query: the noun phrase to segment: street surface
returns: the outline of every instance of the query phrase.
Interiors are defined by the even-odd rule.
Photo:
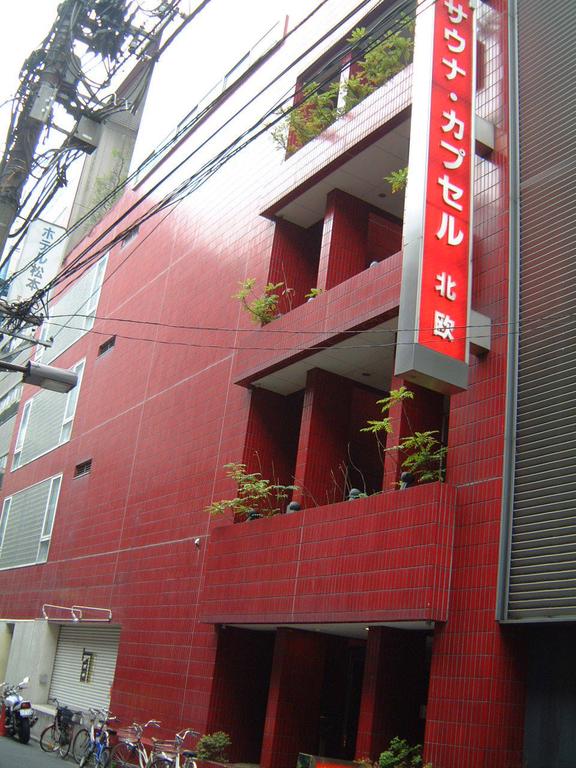
[[[71,768],[76,765],[73,760],[69,759],[63,761],[56,755],[42,752],[37,741],[32,740],[26,745],[21,744],[17,740],[10,737],[0,737],[0,768],[60,768]]]

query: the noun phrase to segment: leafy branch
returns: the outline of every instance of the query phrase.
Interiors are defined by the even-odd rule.
[[[249,312],[253,321],[258,324],[264,325],[269,323],[277,317],[278,313],[278,303],[282,297],[291,294],[293,289],[285,288],[283,282],[275,283],[268,283],[264,288],[263,293],[250,299],[251,295],[253,294],[256,282],[255,278],[249,278],[240,283],[240,290],[232,297],[240,301],[245,310]]]
[[[279,114],[286,118],[272,130],[272,139],[289,156],[321,133],[329,126],[407,66],[412,61],[414,44],[414,21],[402,15],[395,25],[402,27],[396,31],[388,30],[379,41],[362,27],[355,28],[347,40],[354,58],[355,52],[366,50],[364,57],[354,65],[354,72],[342,85],[339,77],[326,86],[315,81],[308,83],[297,95],[297,104],[279,110]]]
[[[447,447],[441,444],[437,438],[438,430],[429,430],[421,432],[416,431],[400,440],[398,444],[382,448],[386,452],[397,452],[404,457],[401,463],[402,469],[415,477],[417,482],[440,481],[444,479],[445,471],[444,465],[447,452]],[[362,428],[361,432],[369,432],[375,435],[381,447],[380,432],[388,435],[393,433],[390,410],[405,401],[414,399],[414,393],[403,385],[399,389],[390,391],[389,395],[377,402],[382,412],[382,418],[377,420],[369,420],[366,427]]]
[[[237,495],[230,499],[213,502],[206,508],[209,513],[215,515],[231,511],[237,517],[244,519],[248,517],[249,513],[256,512],[268,517],[279,513],[283,503],[297,487],[291,485],[273,484],[259,473],[249,473],[244,463],[230,463],[223,466],[227,471],[227,475],[237,483]]]

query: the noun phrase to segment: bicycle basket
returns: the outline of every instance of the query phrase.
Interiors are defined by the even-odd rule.
[[[81,722],[81,713],[75,711],[65,706],[58,708],[57,719],[60,726],[66,727],[72,724],[77,724]]]
[[[171,758],[182,752],[182,745],[178,741],[172,740],[153,740],[153,752],[154,756],[165,755]]]
[[[117,728],[117,736],[118,740],[123,742],[133,744],[137,742],[139,738],[139,734],[133,726],[122,728]]]

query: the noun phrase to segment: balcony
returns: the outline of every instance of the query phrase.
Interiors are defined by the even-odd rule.
[[[243,349],[237,353],[233,378],[236,383],[244,386],[255,385],[283,394],[293,393],[304,386],[307,371],[317,367],[352,378],[384,390],[391,374],[394,343],[400,288],[402,253],[399,252],[337,285],[309,302],[301,305],[267,325],[247,334],[243,340]],[[370,329],[370,333],[360,337],[353,333],[366,328]]]
[[[218,527],[212,531],[207,557],[206,581],[200,618],[205,622],[228,624],[268,624],[272,626],[329,622],[360,622],[367,623],[442,621],[447,618],[448,599],[456,504],[456,490],[447,483],[435,483],[398,491],[391,491],[362,499],[303,510],[296,513]]]
[[[410,124],[409,115],[412,93],[412,63],[400,72],[285,161],[276,177],[274,186],[269,189],[261,203],[261,214],[270,217],[279,217],[303,226],[309,226],[323,216],[325,196],[330,189],[339,188],[397,217],[401,217],[403,210],[403,195],[396,198],[385,194],[383,178],[391,172],[407,165]]]

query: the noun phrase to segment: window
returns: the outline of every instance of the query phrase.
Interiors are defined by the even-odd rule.
[[[37,562],[45,562],[47,558],[57,504],[61,483],[61,475],[50,480],[50,488],[43,521],[42,532],[38,548]]]
[[[2,487],[4,476],[5,476],[8,459],[8,452],[0,457],[0,488]]]
[[[75,413],[80,392],[85,361],[81,361],[70,368],[78,375],[78,384],[67,395],[47,390],[41,390],[31,398],[24,405],[20,427],[14,451],[12,471],[22,466],[53,450],[70,439]]]
[[[13,456],[12,469],[17,469],[21,464],[22,456],[22,452],[29,422],[31,409],[32,409],[33,399],[31,399],[26,402],[24,406],[21,420]]]
[[[0,399],[0,425],[4,424],[17,414],[19,402],[22,394],[22,385],[20,384],[14,387]]]
[[[46,348],[39,346],[36,352],[36,360],[49,364],[81,338],[88,331],[93,327],[106,268],[108,255],[106,254],[81,277],[68,288],[59,301],[51,306],[51,314],[54,320],[47,320],[43,323],[39,339],[45,342],[50,342],[50,346]]]
[[[85,363],[82,361],[71,369],[78,374],[78,384],[68,393],[67,398],[60,436],[60,443],[63,443],[70,439],[72,427],[78,400],[81,382]]]
[[[10,568],[41,563],[47,560],[61,486],[62,475],[57,475],[27,488],[5,499],[0,520],[0,568]]]
[[[12,499],[7,497],[4,502],[2,511],[2,515],[0,519],[0,557],[1,559],[3,545],[8,521],[10,512],[10,508]]]
[[[107,255],[97,263],[93,278],[90,294],[84,306],[84,329],[89,330],[93,327],[94,323],[102,285],[107,264]]]

